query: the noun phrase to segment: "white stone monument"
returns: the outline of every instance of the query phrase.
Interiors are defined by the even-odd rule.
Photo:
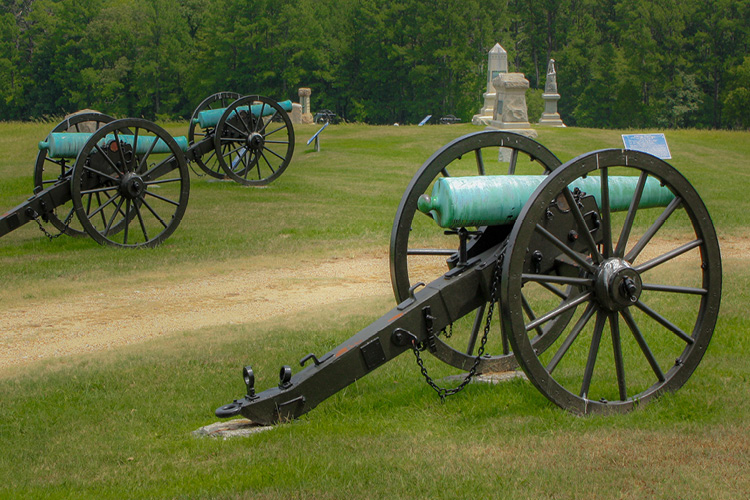
[[[301,123],[308,124],[313,124],[313,117],[310,111],[310,104],[311,88],[298,88],[298,94],[300,98],[301,110]]]
[[[522,73],[505,73],[498,76],[492,81],[497,95],[494,115],[488,126],[490,128],[512,131],[535,139],[538,135],[536,131],[532,129],[528,120],[528,114],[525,93],[529,87],[529,83]]]
[[[496,101],[496,93],[493,84],[493,80],[499,75],[508,71],[507,52],[498,44],[497,44],[489,51],[488,60],[488,68],[487,91],[483,94],[484,100],[484,105],[481,109],[478,114],[474,115],[472,121],[473,125],[488,125],[493,118]]]
[[[565,127],[557,110],[557,102],[560,98],[557,88],[555,65],[554,59],[550,59],[548,66],[544,93],[542,97],[545,103],[545,110],[540,119],[539,124],[543,126],[561,127]]]

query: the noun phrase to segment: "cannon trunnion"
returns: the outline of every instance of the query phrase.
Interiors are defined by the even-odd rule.
[[[506,132],[483,132],[455,140],[426,162],[409,185],[397,213],[391,245],[392,279],[398,297],[397,278],[410,285],[397,307],[320,358],[310,354],[300,362],[314,361],[294,376],[289,367],[282,367],[278,386],[256,394],[252,367],[242,369],[247,389],[246,396],[216,410],[218,417],[241,415],[263,425],[299,417],[336,392],[405,351],[413,351],[421,362],[420,352],[429,351],[443,361],[469,371],[464,383],[453,389],[442,389],[423,371],[431,386],[443,397],[465,387],[472,375],[521,366],[531,382],[549,399],[566,410],[580,414],[628,411],[684,384],[702,359],[715,327],[721,296],[721,259],[716,234],[706,207],[691,184],[670,165],[648,154],[626,150],[598,150],[557,166],[553,155],[529,140]],[[519,154],[527,155],[537,165],[545,157],[544,172],[510,220],[499,206],[500,218],[471,217],[454,201],[437,206],[423,198],[423,210],[441,218],[437,211],[454,211],[467,226],[447,232],[416,208],[420,195],[430,195],[437,176],[461,184],[448,170],[459,171],[463,163],[473,163],[478,175],[467,183],[480,190],[494,181],[482,178],[494,164],[486,151],[510,144],[510,155],[505,156],[506,176],[521,173]],[[410,282],[402,273],[437,272],[441,273],[428,284]],[[403,240],[403,227],[409,228],[408,242]]]

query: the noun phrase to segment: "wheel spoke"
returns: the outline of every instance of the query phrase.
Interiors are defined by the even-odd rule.
[[[116,190],[117,190],[117,187],[113,186],[104,186],[106,187],[97,188],[86,190],[82,190],[80,194],[84,195],[96,193],[105,193],[109,191]]]
[[[601,221],[601,228],[603,236],[603,257],[606,259],[611,257],[613,249],[612,240],[612,232],[611,209],[610,200],[609,181],[608,168],[604,167],[600,169],[601,206],[600,209],[602,214]]]
[[[95,144],[94,147],[102,156],[113,169],[121,176],[123,175],[123,174],[116,165],[109,157],[101,148],[98,144]],[[100,175],[105,175],[102,173],[100,173]]]
[[[660,366],[645,340],[632,315],[629,309],[623,309],[621,314],[626,324],[627,325],[654,373],[660,382],[664,382],[666,378]]]
[[[132,148],[132,153],[131,157],[133,165],[131,171],[135,172],[136,171],[137,155],[136,157],[138,139],[139,137],[139,132],[140,128],[136,127],[134,133],[133,143]]]
[[[526,314],[531,323],[537,319],[526,297],[522,294],[521,299],[522,297],[522,307]],[[544,333],[540,326],[536,326],[535,329],[540,338]]]
[[[176,182],[180,182],[183,180],[180,178],[172,178],[168,179],[159,179],[151,181],[145,182],[146,185],[149,186],[153,185],[169,183]]]
[[[130,204],[131,200],[130,199],[126,199],[126,203],[125,204],[126,206],[125,211],[126,213],[124,221],[125,222],[124,227],[124,232],[123,245],[127,245],[128,241],[129,225],[128,215],[126,215],[130,213]]]
[[[573,277],[549,275],[529,274],[524,274],[521,275],[523,282],[537,282],[543,285],[552,283],[588,287],[593,286],[593,279],[589,278],[577,278]],[[568,295],[564,295],[559,290],[554,292],[566,299]],[[554,289],[550,284],[550,289]]]
[[[108,235],[111,229],[115,219],[119,212],[121,214],[121,208],[124,201],[124,197],[120,197],[120,199],[107,224],[104,231],[104,236]]]
[[[612,339],[613,352],[618,385],[619,396],[621,401],[625,401],[627,398],[627,391],[625,377],[624,365],[619,325],[619,315],[615,312],[611,312],[609,315],[610,330]]]
[[[165,221],[164,221],[147,201],[144,197],[142,201],[144,205],[154,216],[162,225],[165,228],[169,227]]]
[[[656,321],[688,344],[692,345],[694,343],[694,339],[681,330],[680,328],[658,313],[639,300],[635,305],[641,310]]]
[[[138,171],[140,172],[144,171],[147,165],[148,159],[152,153],[159,139],[157,135],[150,145],[148,150],[141,159],[139,164]],[[155,167],[153,167],[149,172],[153,171]],[[144,174],[144,177],[147,177],[148,174]]]
[[[148,236],[148,234],[140,208],[137,203],[134,203],[134,206],[140,225],[142,231],[146,242],[150,240]]]
[[[676,293],[687,294],[706,295],[708,293],[708,289],[700,288],[689,287],[666,285],[656,284],[652,284],[642,283],[642,290],[650,290],[655,291]]]
[[[93,212],[87,213],[87,217],[90,221],[97,213],[102,213],[102,221],[105,226],[106,224],[106,219],[104,218],[104,214],[103,209],[114,201],[119,195],[119,193],[116,193],[111,197],[103,204],[101,202],[98,191],[96,194],[99,205]]]
[[[269,152],[280,159],[280,160],[285,161],[285,158],[274,151],[266,147],[265,147],[262,149]]]
[[[424,255],[428,256],[432,255],[437,256],[451,256],[455,254],[457,250],[439,249],[433,249],[422,248],[418,249],[407,249],[407,255]]]
[[[475,155],[477,166],[477,168],[479,175],[486,175],[485,170],[485,165],[484,165],[482,149],[480,148],[479,148],[475,150]]]
[[[597,311],[597,316],[589,351],[580,392],[579,396],[587,400],[596,361],[598,356],[598,352],[606,318],[606,314],[601,311]]]
[[[477,310],[472,326],[472,330],[470,335],[468,344],[466,354],[470,356],[474,354],[473,353],[478,336],[482,323],[482,319],[484,315],[486,308],[486,303],[480,306]]]
[[[120,182],[120,180],[116,178],[98,170],[94,169],[88,165],[84,165],[84,170],[95,174],[105,178],[113,182],[118,183]]]
[[[117,147],[118,155],[120,159],[122,166],[127,171],[127,162],[126,162],[121,141],[120,140],[119,130],[114,130],[114,136]]]
[[[512,175],[515,174],[516,166],[517,168],[518,150],[514,148],[512,149],[511,150],[511,157],[509,163],[508,171],[508,175]]]
[[[645,171],[640,173],[640,176],[624,222],[622,228],[614,254],[617,257],[623,257],[632,228],[645,185],[648,175]]]
[[[279,131],[287,129],[287,126],[288,125],[284,124],[270,132],[266,131],[263,138],[267,138],[269,136],[274,134]],[[288,141],[284,143],[288,144]],[[271,141],[265,141],[268,142],[273,142]]]
[[[554,235],[548,231],[541,225],[537,224],[535,229],[538,231],[549,241],[565,254],[572,259],[589,272],[593,274],[596,272],[596,268],[579,254],[565,244]],[[584,233],[590,234],[587,229]],[[594,244],[594,250],[598,253]]]
[[[635,267],[637,272],[642,273],[657,266],[662,264],[687,252],[703,244],[703,239],[696,239],[664,254]]]
[[[590,299],[591,295],[592,295],[590,291],[584,291],[576,297],[567,302],[562,303],[561,305],[533,321],[525,325],[525,330],[529,331],[546,322],[558,317],[570,309],[576,307],[580,304]]]
[[[569,297],[569,294],[564,292],[558,288],[547,282],[543,281],[537,282],[543,287],[556,295],[566,301]],[[525,275],[522,275],[522,279],[523,277]]]
[[[558,349],[546,367],[546,371],[551,374],[555,369],[570,347],[596,311],[596,309],[593,303],[589,303],[583,314],[578,320]]]
[[[173,205],[175,206],[179,206],[179,203],[165,197],[156,194],[151,191],[146,190],[145,192],[144,190],[144,195],[149,195],[153,197]]]
[[[642,250],[650,241],[667,220],[681,204],[682,200],[680,197],[676,196],[644,234],[626,256],[624,260],[633,263]]]
[[[250,132],[247,130],[244,131],[233,125],[231,122],[228,121],[224,123],[229,127],[233,129],[239,134],[244,135],[246,135]],[[230,138],[222,137],[221,140],[230,140],[235,141],[238,139],[236,138]],[[240,122],[244,124],[244,123],[241,119]]]
[[[259,115],[256,121],[256,124],[253,131],[257,132],[261,130],[261,125],[259,124],[263,123],[263,116],[266,105],[264,101],[261,106],[261,111],[260,109]],[[253,114],[250,111],[249,114]]]
[[[579,207],[568,187],[565,187],[562,192],[570,208],[570,211],[573,215],[579,229],[579,233],[583,235],[592,257],[597,264],[602,262],[602,257],[599,251],[591,233],[586,223]]]

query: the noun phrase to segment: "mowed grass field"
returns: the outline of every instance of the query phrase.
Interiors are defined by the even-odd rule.
[[[719,321],[706,356],[688,383],[679,391],[626,415],[576,417],[549,403],[529,382],[519,379],[496,386],[474,384],[443,404],[424,382],[411,354],[401,356],[339,393],[297,421],[245,438],[227,440],[194,438],[191,431],[215,421],[213,409],[245,394],[239,368],[252,362],[258,390],[275,386],[279,365],[293,365],[308,352],[325,353],[389,310],[394,304],[391,295],[313,308],[279,319],[196,329],[102,352],[59,357],[0,369],[0,498],[319,498],[689,498],[736,499],[750,497],[750,327],[747,310],[750,299],[750,221],[746,194],[750,186],[750,132],[667,131],[674,165],[694,184],[711,212],[723,249],[724,291]],[[323,132],[319,154],[304,143],[319,127],[298,126],[295,156],[290,168],[269,188],[255,189],[192,175],[189,209],[177,231],[160,248],[132,251],[101,247],[89,239],[46,239],[33,223],[0,238],[0,300],[6,309],[42,299],[65,308],[137,283],[172,282],[206,272],[231,274],[234,268],[284,268],[289,262],[304,261],[311,267],[326,259],[386,255],[396,207],[413,173],[433,152],[452,139],[480,129],[469,125],[385,127],[334,125]],[[55,124],[0,123],[0,206],[10,209],[31,195],[36,145]],[[594,149],[621,147],[620,131],[540,128],[538,140],[565,161]],[[457,373],[431,358],[428,367],[437,376]],[[163,124],[174,135],[186,134],[185,124]]]

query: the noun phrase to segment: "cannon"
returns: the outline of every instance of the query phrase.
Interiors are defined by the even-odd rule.
[[[398,306],[324,355],[307,354],[299,363],[306,367],[294,375],[290,366],[281,367],[278,385],[257,394],[252,366],[242,368],[247,395],[215,410],[218,417],[241,415],[259,424],[272,424],[300,417],[330,396],[404,352],[413,352],[422,375],[442,398],[460,391],[478,374],[520,368],[544,396],[564,409],[580,415],[629,411],[683,385],[701,361],[715,328],[721,297],[721,258],[715,229],[702,199],[684,176],[663,160],[642,152],[617,149],[593,151],[563,163],[537,142],[509,132],[486,131],[459,138],[435,153],[416,173],[399,203],[391,238],[391,275]],[[469,373],[453,388],[441,387],[425,367],[423,351]],[[430,282],[416,281],[434,273]]]
[[[44,141],[40,142],[34,170],[34,194],[23,203],[0,217],[0,237],[34,219],[45,234],[54,238],[42,225],[42,221],[51,223],[62,234],[73,236],[90,236],[100,244],[124,247],[153,247],[165,240],[178,226],[185,212],[189,196],[188,162],[194,162],[218,178],[218,169],[223,169],[224,175],[244,185],[266,185],[281,175],[291,160],[294,148],[294,132],[287,113],[291,108],[291,101],[279,103],[258,95],[241,97],[227,92],[213,95],[202,102],[191,117],[188,137],[171,137],[164,129],[146,120],[129,118],[118,120],[101,113],[76,114],[57,125]],[[93,125],[95,132],[85,132],[84,125]]]

